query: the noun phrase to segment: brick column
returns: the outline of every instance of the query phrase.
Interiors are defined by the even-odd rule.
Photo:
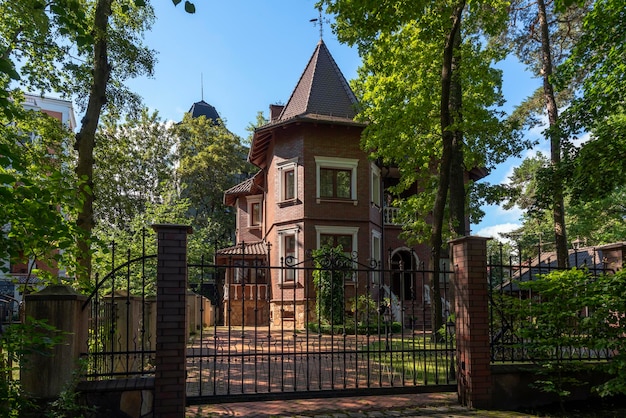
[[[152,225],[157,234],[158,245],[157,280],[157,313],[156,334],[154,416],[161,417],[184,418],[186,403],[186,316],[187,308],[186,304],[187,282],[187,235],[192,232],[190,226],[178,225]]]
[[[452,260],[455,267],[454,281],[456,326],[457,362],[457,377],[459,402],[463,405],[475,408],[489,408],[491,404],[491,384],[489,325],[488,312],[488,288],[486,238],[476,237],[465,237],[450,241]]]

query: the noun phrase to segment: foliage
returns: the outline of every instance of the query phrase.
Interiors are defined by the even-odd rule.
[[[350,308],[353,313],[354,311],[355,318],[358,324],[364,324],[372,322],[375,322],[377,317],[379,313],[378,310],[379,306],[377,301],[373,299],[370,294],[363,294],[351,299],[350,304]]]
[[[159,116],[157,112],[150,113],[144,108],[138,115],[129,115],[122,124],[115,115],[106,115],[100,129],[96,135],[94,180],[98,187],[95,191],[94,216],[98,228],[129,230],[136,214],[145,212],[148,204],[158,204],[163,202],[168,191],[172,187],[174,175],[174,151],[175,139],[169,127]]]
[[[518,319],[516,332],[523,341],[520,346],[534,362],[540,366],[539,373],[542,377],[535,383],[544,390],[555,393],[563,398],[570,394],[571,386],[583,383],[567,373],[581,369],[580,355],[610,354],[611,359],[600,366],[608,372],[611,377],[609,381],[595,388],[602,396],[626,393],[626,373],[623,369],[626,365],[626,343],[623,337],[626,325],[623,319],[623,314],[626,310],[625,295],[626,274],[623,270],[613,274],[594,277],[585,271],[574,268],[569,270],[557,271],[541,276],[536,280],[519,283],[520,288],[532,296],[509,304],[507,309]]]
[[[0,80],[0,97],[9,97],[11,80],[19,80],[21,88],[42,93],[53,92],[75,100],[86,111],[74,144],[77,154],[75,169],[80,182],[75,185],[80,195],[79,202],[80,206],[75,220],[82,233],[76,236],[81,269],[77,270],[79,280],[84,286],[91,272],[90,238],[93,227],[93,173],[95,133],[103,110],[136,108],[140,98],[128,90],[123,84],[127,79],[142,75],[151,75],[154,65],[154,51],[143,46],[143,33],[150,28],[154,18],[151,6],[143,1],[115,0],[57,0],[46,3],[38,0],[19,0],[0,3],[0,13],[3,17],[0,27],[0,49],[2,53]],[[15,113],[5,110],[5,115]]]
[[[337,31],[340,39],[358,45],[364,62],[353,85],[361,107],[360,118],[369,122],[363,137],[363,147],[386,164],[398,165],[402,178],[393,191],[398,195],[417,183],[421,192],[393,203],[402,205],[407,226],[408,238],[424,240],[431,228],[425,221],[432,210],[438,176],[433,164],[441,158],[442,149],[439,116],[441,108],[441,80],[442,52],[446,31],[450,26],[449,4],[428,6],[426,2],[396,2],[398,6],[335,1],[330,3],[329,10],[337,13]],[[463,60],[460,77],[463,91],[463,120],[453,127],[463,131],[465,145],[465,167],[491,167],[509,155],[519,152],[526,144],[522,141],[512,141],[511,127],[501,122],[502,113],[494,110],[503,100],[500,92],[501,72],[490,67],[492,63],[503,56],[499,48],[484,47],[478,40],[485,31],[492,31],[506,19],[503,4],[486,2],[475,8],[468,8],[463,27],[464,42],[459,53]],[[368,13],[369,8],[375,9],[377,13]]]
[[[516,56],[534,75],[541,78],[542,86],[515,110],[513,117],[528,126],[539,126],[543,124],[543,115],[547,116],[547,126],[543,133],[550,146],[550,164],[538,173],[544,174],[541,182],[550,193],[535,195],[540,206],[551,208],[554,239],[556,247],[557,260],[559,267],[568,267],[565,213],[564,186],[562,159],[563,149],[569,143],[560,126],[559,107],[565,106],[571,98],[576,86],[575,81],[562,88],[560,96],[555,93],[553,74],[558,65],[563,62],[568,56],[581,34],[581,22],[588,8],[588,2],[565,8],[565,1],[558,4],[541,0],[516,0],[511,3],[511,23],[501,37],[501,41],[511,46]]]
[[[10,121],[0,115],[0,194],[2,201],[0,208],[0,225],[4,225],[4,233],[0,235],[0,259],[10,259],[13,263],[24,263],[29,259],[36,262],[30,265],[40,267],[38,271],[28,271],[29,275],[36,273],[44,282],[57,281],[56,277],[43,267],[66,269],[70,275],[76,253],[74,244],[80,233],[73,223],[81,202],[76,190],[76,177],[69,167],[71,156],[66,150],[70,133],[59,121],[42,113],[15,108],[16,118]],[[15,100],[21,100],[22,96],[18,95]]]
[[[532,282],[520,283],[520,288],[530,290],[539,297],[540,301],[528,299],[522,302],[523,309],[529,320],[521,323],[519,334],[524,341],[524,346],[533,361],[541,366],[540,374],[545,377],[535,383],[543,390],[556,393],[560,397],[565,397],[571,393],[567,384],[577,384],[578,382],[567,376],[566,372],[579,369],[580,364],[572,360],[570,356],[572,347],[581,348],[589,346],[588,331],[584,325],[586,320],[580,317],[581,311],[584,307],[585,290],[589,277],[583,270],[573,269],[551,273]]]
[[[22,369],[29,367],[27,359],[29,355],[35,354],[42,355],[50,355],[51,350],[54,346],[63,342],[65,337],[62,333],[42,320],[38,320],[28,317],[24,323],[17,323],[5,326],[0,336],[0,400],[0,415],[4,417],[15,417],[20,416],[20,412],[30,407],[30,403],[23,392],[18,380],[12,375]]]
[[[204,229],[205,245],[220,242],[229,242],[235,231],[235,218],[230,207],[225,206],[223,202],[223,192],[248,177],[252,168],[245,160],[247,150],[241,143],[239,138],[227,130],[220,120],[216,123],[203,116],[194,119],[187,113],[182,122],[173,127],[178,143],[177,159],[179,163],[176,176],[180,182],[180,196],[189,200],[190,208],[188,215],[195,231]]]
[[[474,168],[489,168],[511,154],[519,153],[525,143],[515,140],[515,126],[503,120],[500,71],[491,66],[504,57],[504,51],[499,45],[484,41],[501,31],[507,19],[508,3],[497,0],[470,2],[463,0],[438,2],[397,0],[381,4],[377,1],[326,0],[319,3],[327,4],[327,11],[337,14],[335,29],[340,40],[358,46],[363,63],[352,86],[360,103],[359,118],[367,123],[362,139],[362,147],[385,166],[397,167],[400,174],[399,183],[389,190],[396,195],[401,211],[400,221],[404,223],[404,239],[410,242],[428,242],[432,250],[433,277],[437,277],[443,244],[447,237],[466,235],[467,191],[466,172]],[[433,279],[433,329],[440,328],[442,315],[439,283]],[[445,217],[450,227],[443,228]]]
[[[307,323],[307,329],[311,332],[327,335],[333,334],[336,335],[378,335],[385,332],[385,325],[380,318],[373,318],[370,323],[362,323],[356,324],[351,320],[347,320],[342,324],[334,324],[313,322]],[[398,334],[402,332],[402,324],[398,322],[394,322],[388,324],[389,328],[386,332]]]
[[[624,111],[623,99],[626,95],[624,79],[626,72],[626,25],[624,25],[624,4],[619,0],[596,0],[582,22],[583,34],[577,41],[568,58],[556,74],[555,80],[559,88],[563,89],[574,80],[580,81],[581,86],[570,107],[564,111],[563,118],[568,129],[572,132],[595,130],[603,125],[607,119]]]
[[[446,319],[445,323],[436,331],[439,335],[439,341],[443,341],[449,344],[454,345],[456,340],[456,335],[450,332],[454,330],[455,322],[455,314],[450,314]]]
[[[204,117],[194,119],[187,115],[181,123],[170,127],[164,124],[156,113],[150,114],[145,110],[135,118],[128,118],[125,123],[119,125],[116,118],[107,118],[99,136],[100,140],[96,148],[98,160],[104,162],[96,165],[94,175],[104,186],[96,191],[96,216],[100,221],[93,233],[100,243],[94,255],[94,270],[101,278],[109,272],[113,264],[109,248],[113,241],[118,251],[128,252],[130,259],[156,252],[156,240],[151,225],[161,223],[190,225],[193,231],[188,240],[188,258],[190,262],[199,262],[203,256],[206,260],[218,245],[228,242],[234,230],[234,217],[230,209],[223,204],[223,191],[235,184],[248,169],[244,162],[245,149],[240,145],[239,140],[220,123],[215,124]],[[141,272],[132,272],[130,291],[141,292],[145,284]],[[152,265],[146,275],[148,281],[146,289],[150,293],[153,288],[150,284],[154,277]]]
[[[79,392],[76,391],[76,387],[81,378],[86,367],[86,362],[81,362],[80,366],[73,374],[72,380],[67,383],[57,399],[49,403],[46,407],[45,416],[49,418],[69,418],[73,417],[80,418],[93,416],[96,411],[96,407],[82,404],[79,398]]]
[[[94,252],[94,272],[99,279],[103,279],[113,268],[130,259],[135,259],[143,256],[156,254],[156,233],[152,228],[152,224],[187,224],[188,220],[186,216],[188,209],[188,202],[184,200],[172,200],[166,195],[162,203],[146,203],[144,211],[136,213],[127,229],[103,228],[96,228],[95,233],[99,243]],[[145,293],[150,295],[155,293],[156,267],[155,263],[147,262],[145,271],[135,267],[129,268],[130,278],[130,283],[126,285],[126,277],[116,282],[116,290],[124,289],[135,295]],[[121,275],[125,275],[128,270],[124,270]]]
[[[593,300],[591,324],[596,326],[593,330],[593,341],[595,350],[605,350],[612,355],[612,360],[605,365],[605,369],[613,378],[594,389],[602,396],[622,395],[626,394],[626,340],[624,336],[626,325],[624,314],[626,310],[626,270],[621,270],[612,275],[605,275],[600,277],[593,284]]]
[[[573,199],[591,202],[602,200],[623,186],[623,179],[626,175],[626,113],[619,113],[610,116],[594,127],[590,140],[584,143],[576,152],[573,158],[573,173],[571,187]]]
[[[323,246],[312,253],[315,269],[313,272],[313,283],[315,287],[316,295],[316,313],[320,321],[333,326],[344,323],[344,312],[346,308],[344,298],[344,284],[345,280],[351,280],[353,273],[352,260],[344,255],[341,245],[337,247]]]

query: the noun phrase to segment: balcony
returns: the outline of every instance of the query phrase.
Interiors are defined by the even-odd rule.
[[[400,209],[399,208],[391,207],[384,207],[383,210],[383,221],[385,225],[392,225],[399,226],[401,225],[399,217],[399,213]]]

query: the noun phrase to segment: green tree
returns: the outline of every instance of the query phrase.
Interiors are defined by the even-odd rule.
[[[577,150],[571,164],[572,177],[567,185],[565,201],[565,216],[568,236],[575,237],[588,245],[600,245],[622,240],[626,229],[624,197],[626,189],[620,180],[624,174],[624,168],[620,156],[626,154],[626,148],[618,138],[625,138],[621,133],[619,124],[613,124],[611,120],[601,127],[615,136],[606,135],[593,139]],[[504,207],[509,209],[516,205],[524,211],[522,228],[510,234],[523,249],[524,259],[537,256],[537,247],[551,251],[555,249],[549,238],[551,234],[551,221],[549,212],[552,190],[546,178],[550,177],[550,163],[548,158],[539,152],[535,157],[528,158],[515,168],[509,179]]]
[[[618,0],[595,0],[582,22],[582,34],[576,41],[567,60],[560,67],[555,75],[555,80],[559,90],[566,90],[569,85],[575,82],[580,86],[571,104],[562,115],[569,132],[596,131],[604,124],[607,119],[624,112],[624,98],[626,94],[626,84],[623,79],[626,72],[626,26],[624,22],[624,4]]]
[[[0,115],[0,197],[2,201],[0,208],[0,223],[3,227],[3,232],[0,236],[0,258],[17,263],[31,261],[30,266],[43,265],[54,268],[66,269],[71,275],[76,253],[74,244],[79,233],[72,220],[79,209],[80,201],[76,191],[76,179],[70,168],[70,158],[66,146],[72,134],[56,120],[42,113],[15,108],[13,115],[19,116],[10,121]],[[28,271],[29,275],[36,273],[44,281],[57,281],[57,277],[51,275],[44,269],[39,271]],[[21,103],[20,97],[16,95],[15,100]]]
[[[420,192],[402,202],[405,216],[407,236],[423,241],[428,237],[433,253],[433,328],[441,327],[442,310],[439,295],[439,262],[444,236],[466,235],[467,201],[464,178],[467,168],[487,167],[502,161],[504,156],[516,152],[517,143],[507,142],[512,137],[510,127],[502,122],[502,114],[494,109],[503,102],[500,92],[501,73],[490,66],[503,56],[503,51],[494,44],[487,45],[480,40],[498,33],[506,21],[507,11],[505,3],[497,1],[471,2],[460,1],[430,2],[390,2],[326,0],[329,12],[338,14],[336,28],[340,41],[358,45],[364,63],[353,86],[361,105],[360,119],[369,122],[363,136],[363,147],[385,164],[398,166],[401,174],[400,184],[393,191],[400,193],[417,184]],[[442,226],[447,212],[449,221],[448,233]]]
[[[562,90],[574,81],[580,80],[580,88],[571,104],[563,113],[564,125],[572,135],[588,131],[592,136],[574,155],[572,186],[573,199],[588,204],[605,202],[608,197],[620,193],[626,169],[623,158],[626,154],[626,115],[623,98],[626,93],[624,79],[626,71],[626,28],[624,24],[624,6],[620,1],[599,0],[594,2],[591,10],[585,15],[582,26],[583,32],[569,57],[556,74],[557,85]]]
[[[77,224],[85,233],[78,243],[82,255],[79,259],[82,269],[79,275],[83,283],[88,279],[90,270],[90,251],[89,236],[93,227],[93,171],[95,135],[102,111],[115,107],[135,106],[139,98],[124,87],[123,82],[129,78],[152,73],[154,62],[154,52],[142,45],[143,32],[150,28],[154,17],[151,7],[142,0],[92,0],[84,2],[73,0],[57,0],[46,3],[39,0],[18,0],[13,2],[3,2],[0,7],[3,18],[0,30],[2,65],[2,95],[7,97],[11,79],[18,80],[23,88],[47,92],[55,91],[67,97],[73,97],[86,110],[74,146],[77,151],[76,173],[80,181],[79,186],[82,206],[76,217]]]
[[[162,203],[167,192],[174,185],[174,154],[175,138],[170,127],[159,117],[157,112],[151,113],[145,108],[135,117],[129,115],[121,125],[115,115],[106,115],[96,137],[94,180],[99,186],[94,192],[96,197],[94,205],[95,218],[101,229],[112,228],[129,231],[132,219],[138,214],[144,213],[148,203],[156,204]]]
[[[176,174],[180,185],[180,196],[189,200],[190,208],[188,216],[195,231],[205,230],[201,233],[206,241],[204,245],[211,245],[219,241],[230,242],[235,230],[235,215],[223,202],[223,192],[246,178],[252,167],[244,161],[247,153],[239,138],[227,130],[220,120],[216,123],[204,117],[193,118],[187,113],[182,122],[174,126],[174,134],[178,141],[177,158],[179,163]]]
[[[515,116],[530,125],[539,123],[541,115],[547,115],[548,127],[545,131],[550,147],[550,169],[543,181],[547,183],[546,187],[551,189],[550,201],[558,265],[565,268],[568,264],[568,248],[566,231],[563,168],[561,163],[564,143],[566,139],[559,123],[559,109],[570,97],[574,84],[562,90],[561,95],[556,95],[553,77],[555,70],[567,57],[580,36],[580,25],[587,9],[587,5],[566,7],[544,0],[516,0],[511,3],[511,23],[504,34],[505,42],[509,43],[518,59],[536,76],[542,80],[542,87],[528,98],[515,112]]]
[[[621,314],[626,309],[625,288],[626,275],[623,270],[612,274],[595,277],[584,270],[574,269],[557,271],[539,277],[535,280],[520,282],[519,287],[534,296],[527,298],[508,297],[507,311],[515,316],[516,332],[523,340],[520,346],[534,363],[540,366],[537,370],[538,380],[534,383],[545,391],[557,393],[562,401],[570,394],[573,387],[583,383],[569,372],[583,370],[604,370],[611,377],[607,382],[593,387],[602,397],[626,393],[625,348],[624,329],[626,325]],[[585,366],[581,363],[579,353],[596,354],[611,353],[611,359],[606,362],[593,363]]]

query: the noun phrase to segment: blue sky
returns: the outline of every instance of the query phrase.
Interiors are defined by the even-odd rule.
[[[245,128],[255,120],[258,112],[263,111],[267,117],[268,106],[273,103],[286,103],[319,40],[319,27],[309,21],[319,16],[312,0],[232,0],[226,1],[196,0],[197,11],[193,16],[185,13],[181,4],[175,8],[170,0],[156,0],[154,4],[157,19],[151,32],[146,35],[145,43],[159,53],[154,78],[135,80],[129,83],[130,87],[143,96],[146,106],[158,111],[163,119],[179,121],[194,102],[203,99],[216,108],[229,130],[244,138],[249,135]],[[504,93],[507,100],[506,111],[510,110],[539,86],[538,80],[532,79],[515,59],[509,59],[499,65],[504,71]],[[356,49],[338,43],[328,23],[322,28],[324,41],[347,80],[355,79],[360,60]],[[480,224],[472,226],[472,234],[492,237],[496,232],[510,230],[519,224],[520,211],[505,211],[498,207],[484,207],[487,214]],[[491,183],[503,183],[520,159],[511,159],[490,174],[485,180]]]

